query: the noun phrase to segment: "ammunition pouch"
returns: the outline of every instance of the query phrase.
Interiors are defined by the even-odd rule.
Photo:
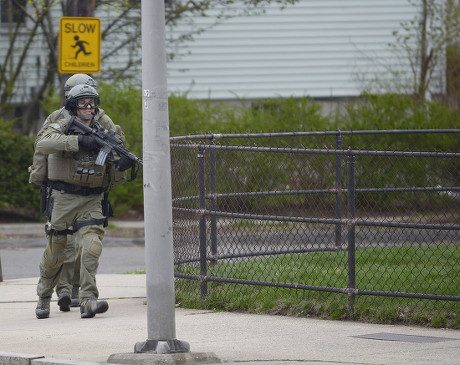
[[[103,186],[108,187],[110,183],[106,165],[102,166],[95,165],[95,161],[96,155],[88,154],[77,152],[72,153],[66,152],[57,152],[48,156],[48,179],[54,181],[62,181],[71,184],[93,188]]]
[[[110,181],[110,185],[116,186],[121,185],[127,181],[127,172],[125,171],[118,171],[112,163],[109,171]]]

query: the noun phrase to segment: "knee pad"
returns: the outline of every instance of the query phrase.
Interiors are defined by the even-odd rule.
[[[82,254],[88,253],[89,254],[97,258],[100,257],[102,250],[102,243],[100,238],[98,234],[88,232],[88,233],[83,236],[83,250]]]
[[[83,246],[81,258],[81,270],[85,271],[92,275],[96,273],[99,263],[99,258],[101,254],[102,250],[102,243],[98,236],[94,234],[91,234],[83,236]]]

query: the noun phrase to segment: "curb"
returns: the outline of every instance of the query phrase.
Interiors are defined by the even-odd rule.
[[[3,365],[55,365],[64,364],[68,365],[70,364],[93,365],[103,365],[99,363],[65,360],[50,358],[46,358],[45,356],[41,355],[27,354],[19,353],[1,352],[0,350],[0,364]]]
[[[156,354],[137,353],[119,354],[114,354],[110,356],[106,363],[99,363],[83,361],[64,360],[60,359],[50,358],[40,355],[18,353],[0,352],[0,364],[3,365],[107,365],[108,362],[112,365],[131,364],[145,365],[156,364],[172,365],[187,364],[191,365],[196,364],[218,364],[223,362],[213,353],[204,353],[200,352],[194,353]]]

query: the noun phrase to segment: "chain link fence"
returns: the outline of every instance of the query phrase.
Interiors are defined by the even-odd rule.
[[[320,314],[325,305],[340,308],[338,316],[355,317],[361,313],[386,304],[403,319],[409,305],[434,316],[441,311],[454,322],[460,308],[460,175],[459,130],[351,131],[230,134],[206,134],[171,138],[174,247],[176,293],[183,296],[229,301],[238,296],[241,306],[272,306],[287,297],[309,304],[303,311]]]

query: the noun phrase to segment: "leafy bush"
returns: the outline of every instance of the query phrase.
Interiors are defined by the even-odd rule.
[[[98,86],[98,91],[101,101],[101,107],[112,120],[116,124],[120,125],[126,137],[126,148],[138,156],[142,158],[142,106],[141,91],[129,85],[109,84],[102,84]],[[115,217],[120,216],[128,210],[142,210],[143,204],[143,177],[141,168],[135,180],[113,188],[110,193],[109,199],[113,205]],[[132,170],[127,170],[129,178]]]
[[[28,169],[32,162],[33,150],[33,139],[23,135],[13,129],[13,123],[0,119],[0,174],[2,178],[0,180],[0,210],[14,208],[21,215],[29,215],[35,218],[39,218],[39,190],[38,186],[28,183],[29,176]]]
[[[409,96],[392,94],[376,95],[363,93],[359,99],[345,104],[342,112],[336,116],[336,126],[342,130],[396,130],[419,129],[444,129],[457,128],[460,123],[460,111],[456,109],[450,109],[437,102],[418,102]],[[406,135],[381,135],[344,137],[343,148],[358,146],[363,149],[370,148],[401,150],[438,151],[458,151],[458,138],[454,135],[443,135],[443,139],[438,134],[433,134],[422,139],[416,133]]]
[[[341,112],[333,116],[324,116],[321,112],[321,104],[309,98],[281,98],[260,100],[250,104],[242,100],[240,104],[224,103],[188,99],[186,95],[171,95],[168,101],[169,107],[170,135],[175,136],[202,133],[233,133],[318,130],[339,130],[428,129],[452,128],[460,124],[460,111],[451,110],[436,102],[417,103],[410,96],[396,95],[381,95],[363,94],[360,98],[344,104]],[[120,125],[125,133],[128,149],[142,158],[142,91],[128,84],[102,84],[97,88],[101,98],[101,106],[116,124]],[[407,135],[363,136],[356,135],[343,137],[343,148],[437,151],[458,151],[458,135],[435,134],[421,138],[416,134]],[[131,209],[142,211],[143,204],[143,182],[141,169],[136,180],[114,188],[110,195],[117,217]],[[4,135],[12,135],[12,138],[3,138],[3,148],[8,149],[13,139],[21,148],[21,153],[14,156],[1,155],[5,162],[1,167],[7,171],[11,165],[12,158],[23,158],[22,166],[31,164],[33,139],[18,135],[10,128],[1,128]],[[229,158],[241,160],[238,164],[243,168],[248,163],[257,167],[258,176],[247,176],[247,185],[260,185],[260,181],[253,181],[263,176],[270,180],[274,169],[265,163],[265,156],[254,154],[249,162],[246,155],[228,152]],[[21,184],[13,184],[15,192],[0,199],[2,206],[23,206],[19,197],[22,193],[35,193],[35,187],[27,183],[27,174],[24,168],[17,177],[21,179]],[[60,96],[56,93],[41,103],[48,114],[59,107]],[[301,141],[304,147],[332,147],[331,140],[325,141],[315,137]],[[228,186],[238,179],[243,180],[242,171],[234,171],[218,184],[222,187],[227,184],[229,191],[240,188]],[[254,140],[232,140],[232,144],[269,145],[270,139],[260,139]],[[450,165],[443,169],[442,166],[433,166],[443,174],[450,174],[452,181],[458,181],[458,168],[450,171]],[[291,145],[293,139],[285,138],[276,141],[278,147]],[[277,166],[277,170],[294,168],[299,164],[292,160],[289,166]],[[38,206],[38,197],[28,198],[24,201],[34,206]],[[401,171],[406,170],[403,175],[392,173],[404,180],[407,173],[407,166],[401,165]],[[374,170],[375,182],[383,181],[378,172]],[[415,181],[421,174],[408,177],[410,181]],[[278,171],[279,180],[284,181],[282,172]],[[382,176],[388,176],[387,171],[381,171]],[[28,142],[17,142],[21,137]],[[284,175],[292,173],[288,170]]]
[[[321,115],[321,105],[309,98],[299,98],[290,97],[286,98],[268,99],[257,101],[249,108],[243,105],[237,124],[232,127],[240,132],[251,130],[263,132],[274,131],[291,131],[314,130],[320,130],[331,127],[328,118]]]
[[[359,99],[346,104],[342,113],[337,116],[336,123],[341,130],[386,130],[431,129],[435,130],[456,128],[460,123],[460,111],[456,109],[450,109],[437,102],[415,101],[411,96],[389,94],[383,95],[363,94]],[[391,159],[392,164],[383,162],[377,158],[366,157],[369,161],[361,165],[368,166],[367,171],[363,171],[361,176],[357,175],[356,180],[366,180],[367,187],[416,186],[457,185],[460,177],[459,163],[458,159],[417,158],[411,159],[407,158]],[[378,150],[459,152],[458,134],[436,133],[422,135],[412,134],[361,135],[343,136],[343,148]],[[392,207],[398,204],[398,195],[387,195],[393,198]],[[440,181],[430,180],[425,171],[431,171],[430,177],[438,176]],[[362,200],[372,204],[363,195]],[[404,204],[402,200],[399,204]]]
[[[169,117],[170,135],[175,136],[186,135],[198,133],[215,132],[219,132],[226,129],[227,126],[234,127],[239,110],[238,106],[222,103],[215,104],[210,101],[193,100],[187,99],[186,95],[171,95],[168,100],[169,108]]]

